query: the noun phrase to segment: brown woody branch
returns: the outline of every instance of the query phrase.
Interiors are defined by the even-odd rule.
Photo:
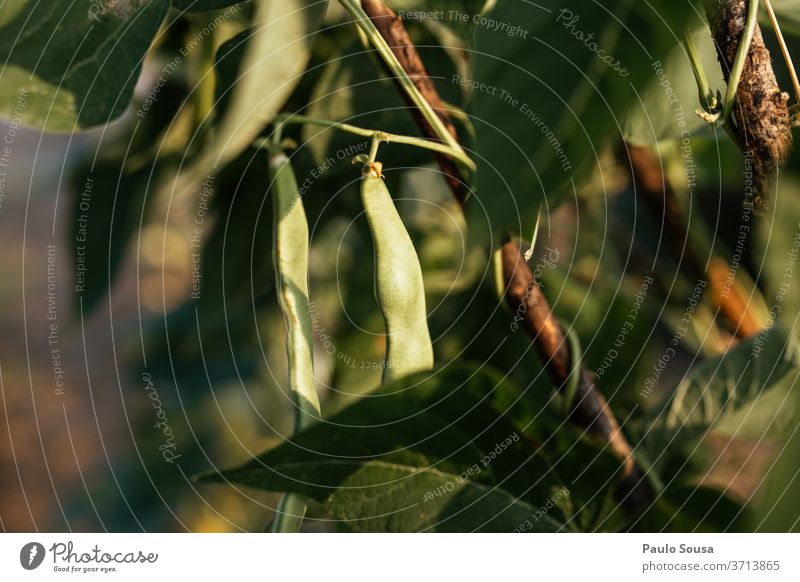
[[[503,245],[501,256],[506,297],[511,309],[518,313],[524,313],[523,324],[531,339],[553,382],[559,391],[563,391],[567,386],[572,368],[571,356],[565,334],[550,307],[535,278],[516,243],[508,242]],[[597,388],[593,374],[581,366],[577,392],[570,406],[569,420],[595,438],[607,444],[618,459],[624,463],[623,477],[615,494],[620,504],[632,513],[636,513],[647,507],[653,500],[653,492],[642,470],[635,462],[632,450],[605,398]]]
[[[677,195],[663,173],[660,162],[648,147],[623,143],[623,155],[627,155],[636,193],[641,197],[657,221],[661,223],[665,237],[674,245],[673,252],[680,266],[692,280],[708,280],[710,300],[719,308],[720,312],[727,320],[736,335],[741,339],[759,334],[764,328],[758,317],[754,313],[736,285],[729,282],[730,270],[727,262],[719,258],[712,259],[706,268],[698,256],[689,238],[688,227],[679,203]]]
[[[770,188],[774,186],[778,170],[786,162],[791,146],[791,118],[787,104],[790,96],[780,90],[772,66],[771,57],[762,37],[760,27],[757,23],[736,95],[736,102],[733,113],[734,120],[733,133],[747,159],[752,161],[756,187],[756,195],[753,201],[757,207],[762,203]],[[733,63],[745,26],[747,8],[745,0],[711,0],[708,16],[711,30],[716,46],[724,78],[728,83]]]
[[[389,46],[406,73],[419,91],[444,124],[453,137],[457,137],[456,129],[399,15],[378,0],[361,0],[362,7]],[[436,158],[449,186],[460,205],[464,207],[469,192],[464,179],[454,161],[446,155],[437,153]],[[400,93],[406,102],[416,123],[425,137],[435,141],[440,141],[436,133],[422,114],[401,88]],[[399,82],[384,63],[384,69],[400,88]]]

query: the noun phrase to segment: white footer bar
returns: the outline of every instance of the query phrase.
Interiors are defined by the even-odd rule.
[[[349,534],[5,534],[0,535],[0,572],[2,580],[112,580],[116,581],[169,580],[171,576],[191,576],[191,580],[220,580],[230,582],[241,580],[291,580],[335,582],[424,582],[438,577],[459,582],[550,579],[555,582],[580,579],[615,581],[648,580],[800,581],[800,535],[772,534],[464,534],[375,535]]]

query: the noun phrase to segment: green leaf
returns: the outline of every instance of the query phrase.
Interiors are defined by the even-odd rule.
[[[246,1],[244,0],[172,0],[172,5],[177,9],[187,12],[202,12],[216,10],[228,7]]]
[[[755,508],[750,517],[749,531],[764,532],[800,532],[800,519],[798,519],[797,500],[800,493],[800,474],[797,461],[800,456],[800,431],[795,420],[795,425],[786,443],[782,446],[769,466],[769,472],[754,504]],[[800,407],[797,393],[793,397],[795,407]]]
[[[0,59],[6,64],[0,76],[0,115],[50,131],[67,132],[108,123],[121,115],[129,105],[141,68],[143,59],[170,6],[169,0],[121,0],[109,3],[107,9],[95,0],[52,0],[48,2],[13,2],[9,9],[4,6],[0,26]]]
[[[184,177],[193,185],[209,172],[215,173],[250,145],[266,126],[276,116],[299,82],[311,56],[311,49],[327,6],[327,0],[287,0],[280,2],[258,0],[253,24],[238,71],[238,76],[233,87],[227,87],[232,92],[224,115],[197,161]]]
[[[529,238],[541,205],[549,212],[566,196],[575,196],[574,191],[593,168],[602,148],[620,137],[625,115],[653,77],[652,62],[664,59],[688,17],[693,3],[662,0],[647,3],[624,0],[583,2],[578,5],[561,0],[547,3],[546,7],[538,3],[499,0],[488,15],[498,26],[477,28],[473,77],[464,81],[474,93],[471,111],[477,134],[478,200],[471,205],[471,226],[482,239],[489,233],[496,239],[511,231]],[[522,31],[510,28],[521,23]]]
[[[800,310],[800,293],[795,292],[800,284],[800,271],[797,267],[797,260],[800,255],[800,223],[797,218],[800,214],[800,183],[796,177],[786,172],[781,177],[781,186],[775,190],[772,202],[773,210],[758,218],[756,233],[758,248],[762,249],[765,258],[757,275],[759,280],[763,285],[765,299],[770,306],[771,313],[781,324],[793,330],[795,335],[800,331],[797,315]]]
[[[322,503],[334,515],[356,529],[370,531],[512,531],[529,519],[551,497],[553,488],[563,487],[547,464],[531,455],[531,445],[502,417],[493,410],[490,403],[506,398],[510,389],[498,375],[483,368],[464,366],[423,373],[395,382],[366,397],[322,423],[313,426],[282,445],[237,468],[200,478],[207,482],[231,482],[268,490],[302,493]],[[554,531],[560,526],[549,514],[531,523],[535,531]]]
[[[682,432],[689,436],[699,436],[709,429],[726,435],[757,440],[782,435],[788,427],[793,427],[797,414],[794,406],[796,399],[790,397],[800,373],[800,353],[795,339],[776,327],[739,345],[722,356],[705,362],[693,369],[672,395],[657,422],[659,428],[669,434]]]

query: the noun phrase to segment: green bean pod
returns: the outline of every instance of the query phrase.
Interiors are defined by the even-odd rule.
[[[290,391],[295,408],[294,433],[299,432],[320,417],[320,407],[313,370],[313,331],[309,305],[308,274],[309,233],[305,211],[289,159],[282,152],[270,156],[270,166],[273,177],[272,191],[273,199],[273,257],[279,301],[287,329],[287,348]],[[305,499],[295,494],[287,494],[282,499],[278,507],[272,530],[278,532],[299,531],[306,509]]]
[[[432,345],[428,328],[423,277],[417,254],[380,173],[380,164],[371,164],[362,179],[361,197],[372,235],[375,252],[376,292],[384,320],[387,341],[383,376],[384,384],[413,373],[431,369],[434,361]]]

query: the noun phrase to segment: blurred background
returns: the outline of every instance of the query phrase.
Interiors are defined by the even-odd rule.
[[[0,163],[0,322],[0,527],[6,531],[262,531],[271,518],[278,494],[192,484],[193,474],[239,463],[279,443],[291,430],[291,407],[286,395],[285,331],[275,295],[271,259],[271,211],[266,153],[251,148],[190,197],[175,196],[172,179],[203,138],[209,100],[225,100],[224,84],[204,77],[221,45],[243,31],[249,10],[246,6],[180,55],[217,13],[179,17],[150,52],[130,111],[109,126],[75,135],[47,135],[5,120],[0,131],[11,152]],[[601,386],[622,420],[634,409],[653,409],[658,398],[642,398],[642,389],[671,338],[682,329],[682,346],[652,387],[659,397],[674,389],[699,360],[724,354],[734,340],[707,299],[700,302],[688,330],[680,325],[694,284],[680,267],[685,257],[664,236],[663,226],[635,195],[630,173],[616,143],[600,151],[596,173],[544,221],[532,263],[557,316],[580,335],[589,368],[602,375]],[[373,295],[372,246],[356,192],[358,174],[349,161],[366,147],[359,139],[314,129],[287,132],[298,146],[292,155],[312,229],[311,274],[317,377],[324,410],[330,414],[378,384],[383,353],[382,320]],[[550,404],[552,390],[523,332],[508,335],[511,316],[496,295],[483,251],[468,245],[463,215],[426,152],[386,145],[384,161],[388,182],[416,245],[424,271],[431,329],[439,362],[467,359],[490,362],[524,385],[540,382],[541,407]],[[781,322],[793,329],[800,311],[795,270],[786,266],[800,227],[800,179],[796,152],[788,164],[775,203],[755,220],[742,251],[738,251],[745,180],[741,156],[726,136],[703,133],[692,140],[698,186],[688,198],[680,143],[664,143],[658,148],[667,178],[685,201],[691,237],[705,253],[739,260],[738,283],[765,319],[783,283]],[[398,133],[417,134],[403,103],[345,27],[330,26],[320,37],[307,76],[285,109],[292,112],[312,99],[314,114]],[[701,481],[745,502],[759,493],[778,453],[797,453],[794,444],[711,433],[706,437]],[[463,64],[438,46],[437,29],[408,24],[444,100],[461,107],[466,97],[450,80]],[[641,292],[643,276],[657,275],[642,304],[637,327],[608,363],[608,348]],[[338,526],[308,520],[306,529],[335,530]],[[495,347],[509,337],[502,354]],[[310,516],[325,517],[313,505]]]

